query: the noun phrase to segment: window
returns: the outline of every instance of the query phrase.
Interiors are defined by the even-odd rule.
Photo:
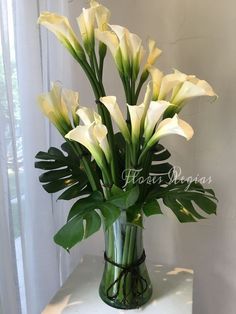
[[[24,276],[22,256],[20,217],[21,209],[24,205],[24,194],[22,181],[24,176],[23,161],[22,136],[21,129],[21,114],[19,98],[17,72],[16,59],[15,52],[13,6],[12,0],[3,2],[2,7],[7,13],[1,23],[0,58],[0,88],[1,92],[0,97],[0,101],[1,123],[4,127],[5,153],[7,161],[7,168],[9,188],[9,201],[11,210],[12,226],[12,231],[15,241],[15,251],[17,267],[22,313],[26,313],[25,289],[24,282]]]

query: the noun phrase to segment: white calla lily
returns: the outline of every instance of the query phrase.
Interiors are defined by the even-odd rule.
[[[142,42],[140,38],[135,34],[131,33],[128,29],[119,25],[109,25],[111,31],[106,30],[102,32],[99,28],[95,30],[95,35],[97,39],[105,44],[110,50],[112,54],[118,68],[120,72],[126,71],[126,73],[130,73],[130,67],[132,67],[134,76],[138,76],[137,75],[139,71],[140,64],[144,54],[144,50],[142,46]]]
[[[72,118],[75,126],[77,126],[79,123],[79,119],[76,113],[78,109],[79,105],[79,93],[68,89],[62,89],[62,94],[61,92],[62,100],[65,104],[66,104],[69,111],[71,111]]]
[[[70,140],[73,140],[81,144],[87,148],[90,152],[93,157],[100,168],[103,169],[105,165],[104,164],[104,157],[103,152],[94,134],[94,124],[90,124],[92,125],[88,125],[78,126],[65,135],[65,139],[66,138]]]
[[[44,26],[49,30],[54,33],[61,43],[71,52],[74,57],[75,55],[83,60],[85,57],[84,51],[79,42],[67,18],[63,16],[53,13],[45,11],[47,12],[41,12],[39,19],[38,18],[38,23]]]
[[[105,106],[109,112],[111,116],[118,126],[122,134],[127,142],[130,142],[130,133],[125,120],[118,104],[117,105],[116,97],[114,96],[108,96],[104,97],[101,97],[100,100]]]
[[[175,73],[165,75],[162,79],[161,81],[160,92],[159,90],[158,100],[164,100],[169,93],[175,88],[177,88],[186,80],[187,76],[184,74],[178,71],[173,72]]]
[[[152,137],[150,138],[140,156],[138,162],[140,163],[148,151],[162,138],[169,135],[174,135],[174,134],[182,136],[189,140],[191,139],[194,133],[193,129],[192,128],[188,123],[183,120],[179,119],[177,114],[175,114],[173,118],[167,118],[162,121],[159,125],[157,125],[156,129]]]
[[[153,67],[149,67],[149,71],[151,75],[152,83],[153,94],[152,99],[153,100],[155,101],[159,99],[158,98],[160,91],[161,84],[163,76],[163,73],[157,68]]]
[[[122,58],[122,62],[124,69],[124,70],[129,71],[130,63],[129,58],[130,50],[129,52],[128,35],[128,30],[125,28],[119,25],[109,25],[112,31],[117,37],[119,41],[119,46]]]
[[[152,146],[156,142],[165,136],[174,134],[182,136],[189,140],[191,139],[194,133],[193,129],[192,128],[188,123],[183,120],[179,119],[177,114],[175,114],[173,118],[168,118],[163,120],[158,126],[154,134],[147,144],[147,146]]]
[[[102,31],[99,29],[95,29],[95,35],[96,39],[105,44],[109,49],[115,61],[117,67],[120,72],[124,71],[123,70],[122,57],[120,48],[120,44],[119,40],[117,36],[114,32],[108,30],[104,31]]]
[[[95,9],[95,15],[98,28],[100,31],[104,31],[108,29],[108,25],[110,18],[110,14],[111,16],[109,9],[97,2],[98,1],[93,0],[91,1],[90,2],[90,6]]]
[[[144,68],[147,69],[151,66],[153,66],[155,63],[157,59],[160,55],[162,52],[157,46],[155,41],[151,39],[150,38],[148,43],[149,49],[149,53],[146,64]]]
[[[138,143],[139,139],[141,126],[141,122],[143,117],[144,111],[145,109],[144,104],[131,106],[127,104],[130,116],[131,124],[131,131],[132,143],[136,145]]]
[[[98,113],[94,111],[90,108],[86,107],[80,107],[76,112],[84,124],[85,125],[91,125],[94,121],[97,125],[98,124],[102,122],[102,118],[101,117]]]
[[[150,81],[147,85],[144,97],[143,103],[142,103],[144,107],[144,110],[143,115],[141,121],[141,130],[143,130],[144,124],[145,119],[147,111],[149,107],[152,97],[152,90],[151,83]]]
[[[144,54],[144,50],[142,45],[142,41],[140,37],[133,33],[132,33],[126,28],[119,25],[110,25],[110,27],[115,34],[116,34],[119,39],[120,43],[120,47],[123,61],[124,70],[129,71],[129,67],[132,66],[133,70],[133,74],[135,78],[138,75],[140,64],[142,60]]]
[[[53,82],[50,92],[43,94],[38,97],[38,102],[40,107],[42,111],[49,119],[59,130],[62,134],[68,132],[68,130],[72,128],[70,119],[70,115],[72,115],[74,121],[77,121],[75,117],[75,112],[78,106],[79,106],[78,101],[79,96],[77,92],[70,90],[61,88],[63,87],[58,83]]]
[[[152,135],[154,130],[157,123],[160,119],[166,109],[171,105],[169,102],[163,101],[151,101],[151,102],[147,111],[144,124],[144,132],[145,142],[147,142],[150,138]]]
[[[78,24],[82,38],[86,51],[90,54],[92,49],[94,48],[94,38],[95,18],[95,10],[94,8],[90,8],[86,9],[83,8],[83,10],[81,14],[77,19]]]
[[[105,44],[110,50],[114,58],[115,59],[116,59],[119,48],[119,40],[117,36],[112,32],[108,30],[106,31],[102,31],[99,29],[95,29],[95,35],[97,39]]]
[[[174,97],[172,102],[177,105],[181,104],[185,100],[197,97],[204,96],[217,97],[217,96],[210,85],[204,80],[201,80],[191,75],[192,76],[188,76],[188,80],[184,82]]]
[[[99,124],[95,124],[94,127],[93,131],[94,135],[98,142],[100,147],[104,153],[108,162],[109,164],[111,160],[111,152],[110,147],[108,142],[107,137],[108,132],[106,126],[100,123]]]

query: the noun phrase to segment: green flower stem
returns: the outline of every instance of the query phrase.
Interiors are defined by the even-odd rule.
[[[131,83],[131,105],[136,105],[137,101],[135,94],[135,80],[132,76]]]
[[[143,169],[140,175],[141,176],[144,178],[146,178],[146,177],[149,173],[152,162],[152,152],[149,151],[146,156],[142,165],[142,169]],[[147,187],[147,183],[145,183],[141,186],[139,198],[139,202],[143,202],[146,192]]]
[[[146,154],[147,154],[151,147],[145,146],[147,147],[144,147],[143,151],[142,151],[140,156],[139,157],[138,161],[138,165],[141,165],[143,161],[143,159],[144,159]]]
[[[115,151],[114,134],[110,115],[107,109],[103,106],[98,105],[98,110],[100,115],[101,115],[103,123],[107,126],[108,132],[108,140],[111,146],[112,162],[111,168],[112,176],[113,180],[115,184],[118,184],[119,180],[118,179],[117,158],[116,149]],[[97,80],[96,76],[97,60],[96,56],[94,51],[94,53],[93,58],[90,59],[92,68],[90,66],[86,60],[81,61],[81,59],[77,57],[76,59],[79,63],[86,74],[89,80],[95,95],[96,100],[100,100],[100,97],[105,96],[105,91],[101,79]]]
[[[143,85],[147,79],[148,77],[147,75],[147,78],[142,78],[142,75],[139,82],[139,83],[136,90],[134,100],[135,98],[134,102],[137,103],[141,90],[143,86]]]
[[[102,82],[102,79],[100,70],[98,64],[97,58],[95,52],[95,50],[93,50],[92,56],[95,69],[96,73],[97,73],[97,77],[99,82]]]
[[[101,57],[100,55],[99,62],[99,77],[101,82],[103,78],[103,73],[104,61],[104,57]]]
[[[67,140],[67,141],[71,146],[75,152],[80,157],[82,164],[84,168],[90,184],[93,191],[101,190],[101,185],[100,187],[99,179],[97,175],[92,168],[92,165],[90,161],[89,163],[87,159],[84,155],[83,157],[83,151],[80,144]]]
[[[114,233],[113,226],[112,226],[107,230],[108,236],[108,248],[106,253],[108,258],[110,258],[112,261],[114,258]],[[113,269],[113,265],[112,265],[109,263],[107,263],[107,276],[106,278],[107,286],[113,276],[112,275]]]

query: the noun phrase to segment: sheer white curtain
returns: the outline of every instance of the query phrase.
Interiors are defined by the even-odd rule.
[[[0,47],[0,86],[1,90],[0,99],[0,154],[1,158],[0,165],[0,302],[3,314],[15,314],[20,313],[37,314],[41,311],[76,264],[79,258],[78,250],[74,250],[70,256],[53,243],[53,236],[58,228],[64,223],[68,207],[63,202],[59,204],[43,190],[38,181],[39,172],[34,167],[34,157],[39,150],[46,150],[51,146],[58,146],[61,140],[51,128],[39,110],[36,104],[37,95],[49,89],[51,80],[61,80],[64,84],[70,83],[70,60],[62,48],[52,49],[53,37],[48,42],[48,35],[46,31],[41,32],[37,22],[39,11],[47,9],[62,13],[67,10],[68,1],[57,1],[52,8],[52,1],[29,1],[1,0],[0,5],[1,36]]]

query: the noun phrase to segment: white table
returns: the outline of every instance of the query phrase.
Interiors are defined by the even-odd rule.
[[[98,294],[98,288],[102,276],[103,266],[103,258],[95,256],[85,256],[77,267],[41,314],[92,314],[96,313],[101,314],[130,314],[141,312],[147,314],[192,314],[192,299],[193,271],[190,269],[185,269],[174,267],[168,267],[147,261],[148,268],[153,287],[153,295],[151,299],[146,305],[139,309],[126,311],[115,309],[105,304],[100,298]]]

